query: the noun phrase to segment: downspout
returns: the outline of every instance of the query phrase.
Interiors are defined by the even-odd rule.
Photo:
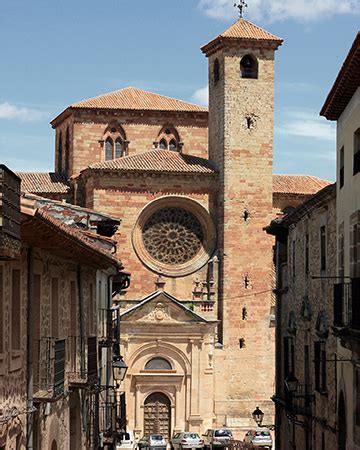
[[[33,450],[33,414],[34,410],[33,403],[33,312],[34,290],[34,255],[33,248],[29,246],[27,260],[28,275],[27,280],[27,347],[27,422],[27,442],[26,446],[27,450]]]
[[[79,264],[77,267],[77,273],[78,295],[78,302],[80,319],[79,323],[80,329],[80,367],[81,375],[84,376],[85,374],[85,347],[84,332],[85,328],[84,321],[84,305],[83,300],[82,283],[81,268]]]

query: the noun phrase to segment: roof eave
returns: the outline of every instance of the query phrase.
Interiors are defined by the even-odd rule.
[[[214,39],[202,47],[201,46],[201,50],[207,57],[213,54],[220,49],[224,47],[225,44],[230,46],[234,46],[240,43],[244,46],[248,45],[260,44],[260,42],[262,47],[267,47],[276,50],[283,43],[283,39],[264,39],[227,37],[219,36]]]
[[[349,76],[349,72],[351,71],[351,63],[356,54],[360,55],[360,32],[358,32],[354,41],[347,55],[332,87],[328,95],[320,112],[320,116],[322,116],[329,120],[338,120],[338,119],[344,110],[346,106],[336,107],[338,100],[338,98],[343,96],[343,92],[341,92],[343,85],[347,83],[346,77]]]

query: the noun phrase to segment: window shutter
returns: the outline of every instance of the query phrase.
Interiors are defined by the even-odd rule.
[[[343,283],[336,283],[338,284],[334,284],[333,288],[334,290],[333,294],[334,306],[334,326],[339,326],[339,327],[343,325],[343,306],[344,288]]]

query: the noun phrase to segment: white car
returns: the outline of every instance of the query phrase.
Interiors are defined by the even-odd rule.
[[[190,449],[191,450],[200,449],[204,449],[204,440],[200,438],[199,434],[192,432],[181,432],[175,434],[171,440],[171,449],[174,450]]]
[[[246,433],[244,438],[244,442],[249,443],[256,447],[264,449],[271,450],[272,448],[273,443],[271,435],[269,429],[260,427],[256,429],[250,430]]]
[[[116,450],[135,450],[137,445],[134,436],[133,432],[129,431],[130,432],[126,432],[120,433],[118,441],[116,445]]]
[[[146,434],[140,439],[139,440],[137,444],[138,449],[149,450],[166,450],[167,445],[167,441],[164,435],[154,433],[152,434]]]

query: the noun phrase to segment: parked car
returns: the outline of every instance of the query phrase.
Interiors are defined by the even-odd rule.
[[[127,432],[123,432],[119,433],[119,434],[116,446],[116,450],[135,450],[136,447],[136,443],[133,432],[129,431]]]
[[[251,430],[250,430],[246,433],[244,438],[244,442],[249,443],[256,447],[267,449],[271,450],[272,448],[273,443],[271,435],[269,429],[265,428],[259,428]]]
[[[155,433],[153,434],[146,434],[139,440],[137,445],[138,449],[151,450],[166,450],[167,442],[166,438],[161,434],[157,434]]]
[[[204,449],[204,440],[200,438],[199,434],[192,432],[181,432],[175,434],[171,440],[171,449],[174,450],[189,449],[193,450],[198,449]]]
[[[233,436],[231,430],[224,428],[220,428],[218,429],[208,429],[204,435],[203,433],[204,443],[204,448],[211,450],[214,448],[218,448],[225,447],[232,439],[233,441]]]

